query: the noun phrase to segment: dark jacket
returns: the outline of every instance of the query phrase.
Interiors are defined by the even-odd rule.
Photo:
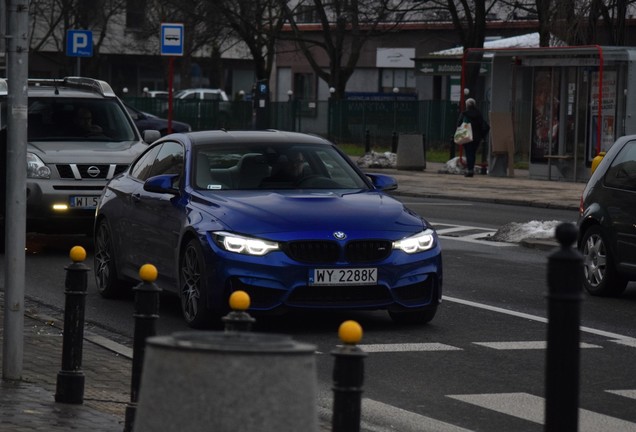
[[[471,107],[463,112],[459,118],[457,124],[458,127],[466,118],[471,124],[473,135],[473,142],[478,144],[484,139],[485,139],[490,129],[490,127],[483,117],[480,111],[475,108]]]

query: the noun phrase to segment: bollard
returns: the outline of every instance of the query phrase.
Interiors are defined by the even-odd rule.
[[[366,128],[365,135],[365,154],[366,154],[370,153],[371,149],[371,142],[370,131],[367,129]]]
[[[397,153],[398,143],[398,134],[397,132],[393,132],[392,135],[391,153]]]
[[[62,366],[57,375],[57,381],[55,397],[56,402],[75,404],[83,404],[85,378],[81,368],[82,360],[86,291],[87,293],[87,273],[89,269],[83,262],[86,258],[86,250],[80,246],[74,246],[70,251],[69,255],[73,263],[66,267],[64,323],[63,336]]]
[[[244,291],[234,291],[230,296],[229,303],[232,311],[222,318],[222,320],[225,324],[225,332],[240,331],[251,331],[252,324],[256,321],[246,311],[250,305],[250,296]]]
[[[563,223],[557,226],[555,234],[560,245],[559,249],[548,257],[548,327],[546,363],[546,383],[545,432],[572,432],[578,430],[579,377],[580,323],[580,304],[582,300],[582,291],[583,259],[578,250],[572,247],[577,237],[576,227],[571,223]]]
[[[126,407],[124,432],[131,432],[133,429],[139,392],[147,338],[156,335],[156,321],[158,318],[160,295],[161,289],[157,287],[154,282],[157,278],[158,273],[156,267],[151,264],[146,264],[140,267],[139,275],[143,281],[134,288],[135,296],[135,325],[133,345],[133,356],[131,382],[131,395],[130,402]]]
[[[333,391],[334,395],[332,421],[332,432],[359,432],[361,415],[361,397],[364,374],[364,368],[363,361],[367,354],[355,345],[362,339],[362,328],[357,322],[349,320],[342,323],[339,329],[339,336],[344,345],[337,348],[331,353],[335,358],[333,374]]]

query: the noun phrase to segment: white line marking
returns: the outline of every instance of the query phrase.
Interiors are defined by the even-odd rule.
[[[543,398],[525,393],[502,393],[500,394],[456,395],[449,395],[448,397],[488,409],[540,424],[544,424],[544,411],[545,403]],[[636,431],[636,424],[634,423],[584,409],[579,409],[579,425],[581,432],[622,431],[620,432]]]
[[[547,341],[518,341],[516,342],[473,342],[474,344],[490,348],[497,350],[528,350],[547,349]],[[586,343],[580,342],[580,348],[602,348],[602,346]]]
[[[633,399],[636,399],[636,390],[606,390],[606,392]]]
[[[482,309],[505,314],[517,317],[544,323],[548,322],[547,318],[540,317],[538,316],[515,311],[470,301],[452,297],[443,296],[444,300],[461,304]],[[616,339],[611,342],[622,343],[626,345],[636,344],[636,338],[615,333],[586,327],[580,327],[580,331],[605,337],[612,339]]]
[[[361,344],[357,346],[366,352],[409,352],[432,351],[452,351],[463,350],[460,348],[439,343],[406,343],[404,344]]]

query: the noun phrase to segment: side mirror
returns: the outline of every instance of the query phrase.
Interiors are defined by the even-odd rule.
[[[397,190],[398,186],[397,180],[393,177],[386,175],[382,174],[378,174],[368,173],[367,176],[371,181],[375,189],[384,191]]]
[[[143,187],[145,191],[157,193],[162,193],[167,194],[178,195],[179,191],[174,185],[180,174],[165,174],[152,177],[145,181]]]
[[[151,144],[160,138],[161,136],[160,132],[157,130],[149,130],[151,129],[143,131],[142,135],[143,139],[146,143]]]

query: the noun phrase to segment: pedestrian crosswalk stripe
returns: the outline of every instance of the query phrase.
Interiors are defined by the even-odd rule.
[[[408,352],[431,351],[452,351],[461,350],[461,348],[456,347],[439,343],[405,343],[403,344],[360,344],[357,346],[366,352]]]
[[[636,390],[606,390],[606,392],[633,399],[636,399]]]
[[[519,341],[515,342],[473,342],[474,344],[498,350],[522,350],[545,349],[547,348],[547,341]],[[602,346],[581,342],[580,344],[580,348],[602,348]]]
[[[501,393],[499,394],[480,394],[458,395],[447,395],[451,398],[484,408],[492,410],[536,423],[544,424],[544,414],[545,402],[544,398],[525,393]],[[579,409],[579,428],[580,432],[607,431],[636,432],[636,423],[629,422],[624,420],[587,410],[583,409]]]

